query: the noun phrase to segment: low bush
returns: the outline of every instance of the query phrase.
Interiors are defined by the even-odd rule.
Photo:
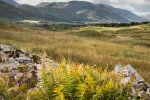
[[[128,85],[125,87],[120,83],[120,79],[116,77],[115,76],[112,72],[108,72],[107,69],[103,70],[100,68],[89,66],[78,65],[72,64],[67,64],[65,61],[61,63],[59,67],[55,68],[54,68],[50,66],[49,67],[45,67],[41,70],[42,84],[44,90],[47,94],[47,97],[51,100],[95,100],[128,100],[129,95],[130,85]]]

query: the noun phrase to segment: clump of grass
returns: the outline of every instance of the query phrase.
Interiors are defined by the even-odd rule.
[[[37,88],[33,89],[28,90],[26,98],[26,100],[47,100],[49,99],[45,96],[44,95],[43,91]]]
[[[0,94],[1,96],[5,96],[6,95],[7,85],[7,81],[2,77],[0,77]]]
[[[105,34],[102,34],[96,31],[92,30],[81,30],[83,31],[75,32],[67,33],[70,34],[84,37],[99,37]]]

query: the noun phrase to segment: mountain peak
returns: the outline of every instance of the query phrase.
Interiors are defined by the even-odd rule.
[[[92,4],[91,2],[83,1],[70,1],[67,3],[89,3],[87,4],[91,3]]]
[[[127,10],[115,8],[111,6],[103,4],[94,4],[89,2],[83,1],[72,1],[68,2],[51,2],[53,3],[48,2],[44,2],[39,4],[40,5],[34,6],[22,5],[18,6],[13,10],[12,8],[16,6],[8,7],[8,9],[0,9],[0,13],[2,14],[0,17],[2,17],[7,18],[3,15],[5,15],[9,18],[13,15],[17,17],[18,15],[23,17],[23,19],[26,14],[27,18],[35,18],[48,20],[52,20],[57,18],[62,20],[62,21],[66,20],[65,21],[86,22],[125,22],[138,22],[145,21],[145,19],[136,15],[131,12]],[[8,3],[8,1],[12,1],[11,0],[7,0]],[[14,14],[13,11],[16,11]],[[10,2],[9,2],[9,4],[10,6]],[[7,12],[10,11],[10,13]],[[25,15],[24,13],[25,11]]]
[[[50,4],[52,3],[48,2],[43,2],[35,6],[38,7],[45,7],[49,5]]]

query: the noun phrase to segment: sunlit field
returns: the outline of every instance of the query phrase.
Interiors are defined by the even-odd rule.
[[[23,49],[30,52],[39,53],[46,53],[48,57],[55,60],[59,62],[60,61],[65,58],[68,62],[69,61],[77,63],[83,63],[84,65],[99,66],[103,68],[109,67],[107,69],[112,70],[116,64],[120,63],[123,65],[130,64],[143,76],[146,81],[150,82],[150,77],[149,79],[150,73],[150,24],[146,24],[133,26],[129,27],[103,27],[91,26],[81,27],[64,30],[58,30],[53,31],[48,28],[46,29],[38,27],[26,27],[21,25],[17,25],[2,23],[1,21],[0,26],[0,43],[3,43],[12,45],[18,48]]]

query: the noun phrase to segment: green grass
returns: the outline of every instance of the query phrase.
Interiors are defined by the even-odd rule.
[[[42,53],[46,52],[48,57],[56,60],[59,61],[63,58],[74,62],[87,64],[92,65],[96,64],[98,66],[104,67],[108,66],[110,70],[112,70],[116,64],[120,63],[124,65],[129,64],[130,64],[137,69],[139,73],[143,76],[146,81],[150,82],[150,77],[149,79],[150,73],[150,38],[150,24],[146,24],[128,27],[120,27],[116,28],[110,27],[102,27],[90,26],[78,28],[74,29],[74,28],[67,30],[57,31],[53,31],[47,30],[40,28],[30,28],[24,27],[20,25],[16,25],[0,23],[0,43],[3,43],[10,44],[19,48],[26,50],[30,52],[35,52]]]

